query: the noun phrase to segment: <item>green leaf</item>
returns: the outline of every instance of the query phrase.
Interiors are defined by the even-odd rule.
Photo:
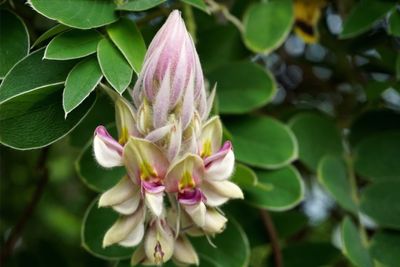
[[[308,226],[308,222],[309,220],[305,214],[301,211],[297,210],[292,210],[284,212],[269,212],[271,216],[276,229],[278,233],[280,239],[284,239],[289,238]]]
[[[235,171],[231,179],[231,180],[242,188],[245,188],[254,186],[257,184],[258,180],[256,173],[250,168],[245,165],[236,162]]]
[[[289,125],[297,138],[299,147],[299,160],[311,170],[316,171],[319,162],[323,156],[328,154],[337,155],[342,155],[342,147],[340,134],[333,121],[329,117],[314,113],[301,113],[296,115],[290,120]]]
[[[122,167],[118,167],[110,169],[106,169],[100,166],[96,161],[93,154],[92,147],[92,141],[91,139],[85,147],[84,147],[76,161],[75,165],[77,172],[84,183],[86,185],[91,189],[97,192],[104,192],[114,186],[126,174],[126,170]]]
[[[217,90],[219,105],[219,109],[220,113],[229,114],[241,114],[246,113],[263,106],[271,101],[276,91],[276,86],[272,75],[266,70],[254,63],[248,62],[240,62],[236,63],[231,63],[221,66],[209,73],[208,77],[211,84],[217,83]],[[251,76],[251,80],[247,78]]]
[[[112,23],[118,19],[114,11],[115,7],[114,1],[96,0],[85,1],[81,0],[28,0],[33,9],[44,16],[56,20],[65,25],[76,28],[83,29],[88,29],[103,26]]]
[[[344,23],[343,30],[340,36],[342,38],[350,38],[356,36],[369,30],[377,21],[385,16],[387,12],[395,6],[395,1],[387,1],[365,0],[361,0],[354,6],[351,12]]]
[[[353,197],[350,182],[347,174],[348,172],[346,165],[342,158],[328,155],[323,157],[318,166],[318,178],[321,183],[324,187],[338,203],[341,206],[345,209],[356,214],[357,214],[358,209]]]
[[[208,13],[207,5],[205,4],[204,0],[181,0],[181,1],[191,5],[207,13]]]
[[[380,231],[375,234],[372,239],[370,246],[370,253],[373,258],[377,261],[388,267],[393,267],[398,266],[399,261],[400,249],[400,233],[393,231]]]
[[[62,97],[62,87],[58,85],[44,87],[18,96],[4,102],[0,106],[1,111],[0,116],[0,143],[13,148],[22,150],[40,148],[48,145],[57,141],[66,135],[75,128],[90,110],[94,103],[95,98],[94,95],[86,100],[79,108],[70,113],[67,119],[64,119],[64,114],[61,103]]]
[[[0,30],[1,34],[0,43],[0,79],[4,78],[8,71],[21,59],[26,56],[29,52],[29,35],[28,30],[25,25],[22,19],[13,13],[7,10],[1,9],[0,12]]]
[[[283,43],[290,32],[294,21],[293,4],[291,0],[271,0],[271,1],[254,4],[248,9],[244,16],[244,41],[247,47],[254,52],[267,54],[277,48]]]
[[[104,39],[99,42],[97,50],[97,56],[100,67],[105,77],[112,87],[116,89],[119,93],[123,93],[130,83],[133,75],[133,70],[118,49],[107,39]]]
[[[69,27],[62,24],[58,24],[48,30],[36,39],[32,47],[33,48],[45,41],[52,37],[69,29],[70,29]]]
[[[44,57],[47,59],[58,60],[65,60],[79,58],[87,56],[96,52],[98,43],[102,37],[97,31],[93,30],[77,30],[73,29],[58,35],[53,39],[50,42],[46,48]]]
[[[400,186],[400,181],[384,181],[378,182],[372,184],[362,191],[361,198],[361,211],[370,217],[381,226],[394,229],[400,230],[400,196],[399,192]]]
[[[98,208],[97,199],[95,199],[90,205],[87,210],[83,219],[82,227],[81,232],[82,246],[90,253],[97,257],[107,260],[117,260],[130,258],[132,256],[134,249],[115,245],[102,249],[102,241],[105,234],[108,229],[114,224],[119,215],[110,208]]]
[[[397,9],[395,9],[391,14],[388,21],[389,26],[388,28],[388,32],[392,35],[398,37],[400,37],[400,11]]]
[[[139,73],[141,69],[146,51],[146,46],[144,42],[143,38],[135,23],[125,18],[121,18],[118,22],[108,26],[107,31],[111,39],[114,43],[119,49],[127,60],[136,73]]]
[[[253,166],[262,168],[273,169],[279,168],[288,164],[295,160],[298,154],[297,142],[293,133],[287,126],[276,120],[270,117],[252,116],[241,116],[224,121],[226,126],[233,136],[233,142],[236,158],[240,161]]]
[[[360,267],[373,267],[372,260],[366,248],[362,243],[359,231],[357,228],[349,218],[345,218],[342,224],[341,229],[341,236],[343,244],[342,245],[342,251],[346,256],[355,266]]]
[[[355,169],[357,173],[373,181],[392,180],[400,180],[400,164],[399,166],[400,158],[400,131],[395,132],[390,132],[375,134],[368,137],[359,142],[355,149]]]
[[[245,200],[249,203],[257,207],[275,211],[284,211],[292,208],[301,202],[304,197],[304,184],[297,169],[290,165],[281,169],[270,171],[256,171],[258,178],[258,182],[254,187],[248,188],[244,188],[245,196]]]
[[[0,104],[13,97],[50,85],[63,84],[70,70],[76,62],[74,61],[66,61],[60,62],[45,60],[43,60],[44,49],[40,49],[27,56],[16,64],[8,73],[0,86]]]
[[[220,234],[216,235],[213,241],[217,248],[212,247],[204,236],[202,237],[193,238],[192,242],[201,260],[200,266],[210,266],[223,267],[227,266],[232,267],[241,267],[248,266],[250,255],[250,249],[248,240],[244,232],[241,227],[233,218],[229,218],[226,229]]]
[[[84,60],[78,63],[71,71],[68,75],[67,79],[65,83],[65,87],[63,97],[63,107],[65,111],[66,117],[68,113],[69,113],[84,101],[95,88],[98,84],[102,78],[102,74],[96,58],[92,57]]]
[[[134,11],[143,11],[154,7],[166,1],[167,0],[129,0],[127,1],[122,1],[122,4],[117,6],[118,11],[119,10]]]

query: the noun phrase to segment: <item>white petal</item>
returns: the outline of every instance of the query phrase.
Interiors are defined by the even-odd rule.
[[[139,205],[141,199],[140,194],[138,194],[130,198],[119,204],[113,206],[113,209],[116,211],[121,214],[128,215],[134,213],[137,209]]]
[[[143,223],[139,223],[128,236],[123,240],[118,243],[119,245],[127,247],[132,247],[136,246],[142,241],[144,234],[144,225]]]
[[[184,208],[186,212],[187,212],[194,222],[194,223],[200,227],[202,227],[205,225],[206,207],[203,202],[199,202],[198,204],[194,205],[182,205]]]
[[[136,194],[135,193],[139,192],[139,187],[133,183],[129,177],[125,176],[118,182],[118,184],[113,187],[102,194],[99,200],[99,207],[102,207],[116,205],[121,203],[134,196]]]
[[[217,181],[225,180],[229,178],[233,173],[235,161],[235,159],[233,151],[231,149],[226,155],[223,159],[215,161],[210,165],[212,166],[207,167],[205,171],[205,179]]]
[[[219,195],[223,197],[235,199],[242,199],[244,198],[243,193],[239,186],[238,187],[235,183],[225,180],[223,181],[208,181],[203,184],[203,186],[206,186],[208,190],[213,191],[214,193]]]
[[[167,261],[172,257],[174,246],[174,242],[175,240],[172,231],[168,225],[164,222],[156,221],[149,228],[146,235],[144,242],[144,247],[147,258],[154,264],[160,264]]]
[[[190,264],[199,265],[199,259],[197,254],[194,248],[188,239],[189,238],[183,237],[179,237],[175,242],[173,257],[177,261],[182,264],[185,264],[192,265]]]
[[[222,215],[214,209],[208,209],[206,215],[206,220],[205,224],[203,228],[206,232],[213,234],[214,233],[220,233],[224,230],[227,219]]]
[[[97,161],[100,165],[106,168],[110,168],[123,165],[123,162],[121,154],[116,150],[111,148],[108,146],[106,144],[100,137],[96,135],[93,142],[94,154]]]
[[[215,192],[214,188],[209,184],[205,180],[201,186],[201,190],[204,195],[206,198],[206,205],[211,207],[215,207],[219,206],[223,204],[229,200],[230,199],[222,195],[217,192]]]
[[[163,192],[155,194],[147,192],[145,194],[145,199],[146,205],[151,211],[154,215],[158,217],[162,214],[163,208]]]
[[[145,138],[147,140],[154,143],[160,140],[166,136],[171,130],[173,126],[174,125],[171,124],[158,128],[149,133]]]

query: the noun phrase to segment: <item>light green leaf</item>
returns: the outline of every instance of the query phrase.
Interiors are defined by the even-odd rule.
[[[146,46],[144,42],[143,38],[135,23],[126,18],[121,18],[118,22],[108,26],[107,31],[111,39],[117,47],[118,47],[136,73],[139,73],[141,69],[146,51]]]
[[[127,259],[131,257],[133,253],[134,249],[115,245],[106,248],[102,248],[102,241],[105,234],[110,227],[114,224],[119,215],[110,208],[98,208],[98,199],[95,199],[90,205],[87,210],[83,219],[82,227],[81,232],[82,246],[90,253],[97,257],[107,260],[114,260]]]
[[[68,75],[67,79],[65,83],[65,87],[63,97],[63,107],[65,111],[66,117],[68,113],[69,113],[84,101],[95,88],[98,84],[102,78],[101,70],[96,59],[92,57],[84,60],[78,63],[71,71]]]
[[[217,235],[213,238],[213,242],[216,246],[216,248],[212,247],[204,236],[202,237],[193,238],[192,242],[201,260],[200,266],[233,267],[243,267],[248,266],[250,255],[250,249],[248,240],[240,225],[232,218],[228,218],[227,228],[222,233]]]
[[[388,31],[391,35],[398,37],[400,37],[400,12],[398,9],[394,9],[389,18],[388,23],[389,24]]]
[[[0,86],[0,104],[13,97],[50,85],[63,84],[70,70],[76,63],[75,61],[66,61],[60,62],[45,60],[43,60],[44,49],[40,49],[27,56],[16,64],[7,75]]]
[[[345,255],[355,266],[360,267],[373,267],[372,259],[371,258],[366,247],[362,243],[359,231],[350,219],[346,217],[342,223],[341,230],[341,236],[343,244],[342,251]]]
[[[45,41],[52,37],[69,29],[70,29],[69,27],[62,24],[58,24],[48,30],[36,39],[32,47],[33,48]]]
[[[398,266],[399,261],[400,249],[400,233],[393,231],[381,231],[374,234],[370,246],[370,253],[373,258],[377,261],[388,267],[393,267]]]
[[[120,1],[123,3],[119,5],[117,7],[118,10],[135,11],[143,11],[154,7],[166,1],[167,0],[130,0],[126,1]]]
[[[322,157],[328,154],[335,155],[342,155],[342,146],[340,134],[333,121],[329,117],[314,113],[301,113],[296,115],[290,120],[289,125],[297,138],[299,147],[299,157],[300,161],[313,171],[316,171],[318,164]]]
[[[236,162],[235,169],[233,176],[231,177],[231,181],[235,183],[241,187],[242,189],[255,186],[257,184],[258,180],[256,173],[250,168],[245,165]]]
[[[118,49],[107,39],[104,39],[99,42],[97,50],[97,56],[100,67],[105,77],[112,87],[116,89],[119,93],[123,93],[130,83],[133,75],[133,70]]]
[[[27,29],[22,19],[17,16],[13,13],[7,10],[1,9],[0,12],[0,30],[1,34],[0,43],[0,79],[4,78],[8,71],[21,59],[26,56],[29,52],[29,34]]]
[[[358,209],[352,194],[351,185],[347,174],[348,172],[346,165],[342,158],[335,156],[328,155],[323,157],[318,166],[318,170],[317,172],[319,180],[324,187],[339,204],[345,209],[356,214],[357,214]]]
[[[204,0],[181,0],[181,1],[191,5],[207,13],[208,13],[207,5],[205,4]]]
[[[287,165],[296,159],[298,154],[297,142],[293,133],[287,126],[276,120],[270,117],[252,116],[243,116],[241,117],[237,117],[224,121],[225,125],[233,136],[233,143],[237,160],[256,167],[271,169],[275,169]]]
[[[287,166],[281,169],[270,171],[256,171],[258,178],[258,182],[254,187],[244,188],[245,196],[245,200],[249,203],[257,207],[275,211],[284,211],[292,208],[301,202],[304,197],[304,184],[297,169],[292,166]]]
[[[56,20],[65,25],[76,28],[85,29],[95,28],[109,24],[117,20],[118,18],[115,13],[115,7],[114,1],[94,0],[87,1],[79,0],[30,0],[28,1],[34,10],[46,17]]]
[[[357,173],[373,181],[392,180],[400,181],[400,131],[394,131],[392,132],[380,133],[369,136],[358,143],[355,149],[355,169]]]
[[[47,59],[58,60],[65,60],[79,58],[87,56],[96,52],[97,46],[102,37],[97,31],[93,30],[76,30],[75,29],[62,33],[58,35],[53,39],[50,42],[46,48],[44,57]]]
[[[44,87],[18,96],[10,99],[0,105],[1,112],[0,115],[0,143],[13,148],[22,150],[40,148],[48,145],[57,141],[74,129],[87,114],[93,105],[95,99],[94,95],[90,97],[77,109],[70,113],[67,119],[64,119],[64,114],[61,103],[62,97],[62,85],[53,85]]]
[[[267,71],[254,63],[248,62],[240,62],[236,63],[231,63],[221,66],[209,73],[208,77],[211,84],[217,83],[217,90],[219,105],[219,112],[226,114],[243,114],[263,106],[271,101],[276,91],[276,86],[272,75]],[[251,76],[251,80],[247,78]]]
[[[378,20],[382,18],[394,7],[395,1],[391,2],[391,1],[362,0],[361,0],[354,6],[351,12],[347,18],[344,23],[343,30],[340,36],[342,38],[350,38],[356,36],[369,30]]]
[[[251,6],[244,15],[244,25],[245,29],[243,38],[247,47],[254,52],[267,54],[277,48],[283,43],[290,32],[294,21],[293,4],[291,0],[273,0],[265,2],[258,3]]]
[[[362,191],[361,198],[361,211],[370,217],[376,222],[383,227],[385,227],[400,230],[400,196],[399,192],[400,188],[400,181],[383,181],[381,182],[376,182],[372,184]]]

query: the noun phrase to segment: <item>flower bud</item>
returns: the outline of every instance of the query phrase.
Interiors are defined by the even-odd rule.
[[[171,229],[168,225],[165,220],[161,219],[157,219],[151,223],[147,231],[144,243],[144,248],[147,259],[154,264],[161,264],[169,260],[172,256],[174,248],[174,237]]]

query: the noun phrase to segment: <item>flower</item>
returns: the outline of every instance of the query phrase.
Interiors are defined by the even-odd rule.
[[[200,264],[197,254],[187,235],[213,235],[223,231],[227,220],[219,211],[219,207],[232,198],[244,198],[240,188],[229,180],[234,170],[235,159],[231,141],[222,142],[222,125],[218,116],[209,117],[215,92],[215,87],[209,95],[205,88],[200,62],[191,38],[178,11],[173,11],[164,25],[153,39],[147,52],[143,68],[133,90],[133,104],[109,88],[104,88],[114,101],[118,138],[114,139],[103,126],[98,126],[95,131],[93,146],[95,158],[100,165],[106,168],[125,166],[126,174],[116,185],[101,195],[98,203],[99,207],[110,207],[121,215],[106,233],[103,239],[103,247],[116,244],[131,247],[137,247],[131,259],[131,264],[161,264],[171,259],[180,264]]]

